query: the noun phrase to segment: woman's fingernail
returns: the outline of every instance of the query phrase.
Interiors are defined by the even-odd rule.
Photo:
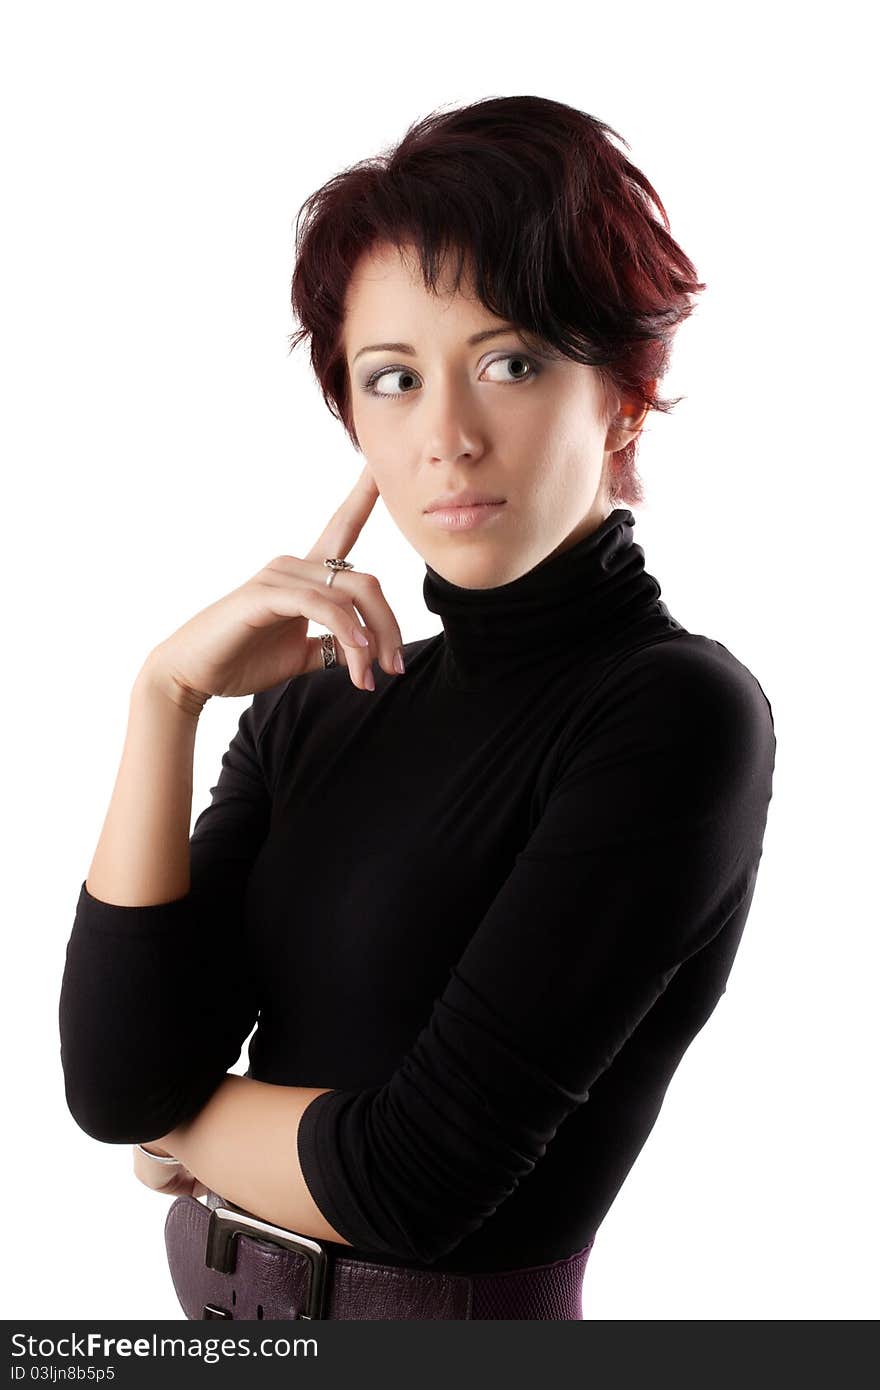
[[[375,683],[373,674],[371,668],[368,668],[364,677],[364,684],[367,689],[374,691],[375,689]]]
[[[394,669],[402,675],[405,671],[405,664],[402,649],[397,647],[393,661]]]

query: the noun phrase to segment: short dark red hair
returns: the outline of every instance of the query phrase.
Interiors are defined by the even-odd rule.
[[[665,400],[657,395],[678,326],[694,309],[688,297],[706,288],[688,257],[670,235],[668,216],[654,188],[610,139],[631,147],[612,127],[584,112],[548,98],[525,95],[490,98],[446,112],[435,111],[409,128],[397,147],[345,169],[307,198],[298,211],[291,304],[300,326],[290,337],[290,351],[308,336],[311,362],[326,403],[359,451],[351,413],[351,385],[342,342],[345,294],[355,266],[363,254],[379,243],[416,248],[426,289],[434,291],[447,252],[458,253],[457,289],[466,264],[481,302],[491,312],[570,360],[595,367],[604,383],[637,409],[669,412],[683,397]],[[636,505],[645,499],[636,466],[637,436],[614,455],[609,490],[612,505]]]

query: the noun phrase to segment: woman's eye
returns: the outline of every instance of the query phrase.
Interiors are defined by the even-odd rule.
[[[483,368],[481,377],[492,368],[501,366],[503,370],[490,380],[500,383],[514,382],[527,379],[538,374],[539,369],[531,358],[521,353],[512,353],[494,359]],[[364,389],[369,394],[390,399],[400,399],[404,396],[412,393],[411,387],[407,384],[402,391],[376,390],[378,381],[397,376],[405,383],[418,380],[417,375],[411,368],[387,367],[373,374],[366,382]]]
[[[376,385],[379,381],[397,375],[405,381],[414,379],[415,375],[410,369],[402,368],[386,368],[370,376],[365,385],[365,390],[370,394],[377,396],[391,396],[396,397],[402,394],[409,394],[408,389],[401,392],[395,392],[384,390],[380,391],[376,389]]]
[[[498,381],[510,381],[524,379],[529,376],[536,374],[537,370],[531,359],[521,354],[508,354],[504,356],[494,359],[484,368],[484,372],[497,365],[505,366],[510,365],[512,370],[510,374],[502,373],[497,377]]]

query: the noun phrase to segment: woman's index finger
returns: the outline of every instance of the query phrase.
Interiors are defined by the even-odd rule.
[[[322,561],[326,558],[346,558],[361,532],[379,496],[379,492],[369,466],[365,465],[355,485],[333,515],[305,558]]]

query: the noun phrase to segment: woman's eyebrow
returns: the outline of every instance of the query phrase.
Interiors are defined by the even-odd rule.
[[[352,360],[353,364],[362,355],[369,352],[387,350],[412,355],[416,355],[416,350],[411,344],[400,342],[385,342],[361,347]],[[506,325],[501,327],[482,331],[475,334],[467,339],[467,345],[472,346],[487,339],[509,332],[519,332],[514,325]]]

